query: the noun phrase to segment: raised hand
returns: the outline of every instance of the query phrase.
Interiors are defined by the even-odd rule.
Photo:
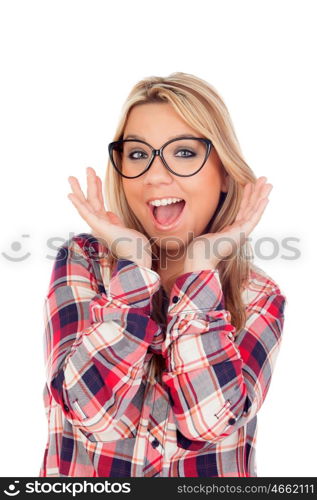
[[[91,233],[97,238],[101,239],[117,258],[130,260],[135,262],[140,265],[151,268],[152,260],[149,243],[145,235],[133,229],[127,228],[121,218],[113,212],[106,211],[102,191],[102,181],[96,174],[92,167],[87,167],[87,198],[86,198],[76,177],[70,176],[68,180],[71,186],[73,192],[67,195],[83,219],[87,222],[91,229]]]
[[[244,243],[254,228],[258,223],[269,201],[268,196],[273,186],[267,183],[267,178],[262,176],[254,183],[250,182],[245,185],[243,195],[237,216],[234,222],[216,233],[208,233],[195,238],[191,242],[188,246],[184,268],[184,272],[192,272],[211,268],[215,269],[221,260],[231,258],[234,254],[238,252],[239,247]]]

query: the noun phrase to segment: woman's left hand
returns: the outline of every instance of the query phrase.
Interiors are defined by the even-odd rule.
[[[234,223],[225,227],[220,231],[216,233],[207,233],[193,239],[188,246],[184,268],[184,272],[189,272],[200,271],[204,269],[215,269],[221,260],[234,257],[240,246],[244,244],[249,235],[258,223],[269,201],[268,196],[273,186],[267,183],[267,178],[263,176],[257,179],[255,183],[250,182],[245,185],[240,207]]]

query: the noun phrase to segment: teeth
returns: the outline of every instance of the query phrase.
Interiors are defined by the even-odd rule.
[[[168,205],[174,203],[176,203],[183,200],[179,198],[165,198],[167,199],[155,200],[148,202],[152,205],[157,206]]]

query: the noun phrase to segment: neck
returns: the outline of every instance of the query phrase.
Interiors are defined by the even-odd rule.
[[[183,274],[184,270],[185,256],[177,256],[174,258],[170,255],[170,251],[167,257],[166,252],[161,250],[160,253],[160,258],[158,262],[157,271],[161,278],[161,282],[164,289],[169,296],[172,288],[175,281],[177,277]]]

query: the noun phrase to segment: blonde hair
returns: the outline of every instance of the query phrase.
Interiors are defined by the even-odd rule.
[[[191,74],[180,72],[175,72],[166,77],[151,76],[143,79],[134,85],[123,106],[113,141],[122,139],[126,123],[130,110],[135,106],[144,103],[159,103],[164,102],[171,103],[180,117],[199,133],[212,141],[214,147],[228,176],[228,191],[221,194],[218,206],[209,224],[209,232],[216,232],[233,223],[238,212],[243,192],[243,188],[246,183],[256,181],[256,176],[244,160],[227,107],[219,94],[212,85],[200,78]],[[235,336],[244,327],[246,318],[245,308],[242,299],[241,293],[250,274],[252,250],[247,240],[230,260],[223,260],[219,263],[218,268],[223,291],[226,310],[230,313],[232,323],[235,327]],[[137,230],[150,237],[128,206],[122,185],[122,178],[111,165],[109,160],[106,174],[105,191],[108,209],[119,215],[128,227]],[[162,302],[162,294],[158,293],[153,304],[154,319],[164,321],[161,308]],[[161,375],[162,361],[154,355],[154,359],[156,374]],[[111,273],[116,262],[115,256],[109,251]],[[153,259],[153,267],[155,271],[157,259]]]

